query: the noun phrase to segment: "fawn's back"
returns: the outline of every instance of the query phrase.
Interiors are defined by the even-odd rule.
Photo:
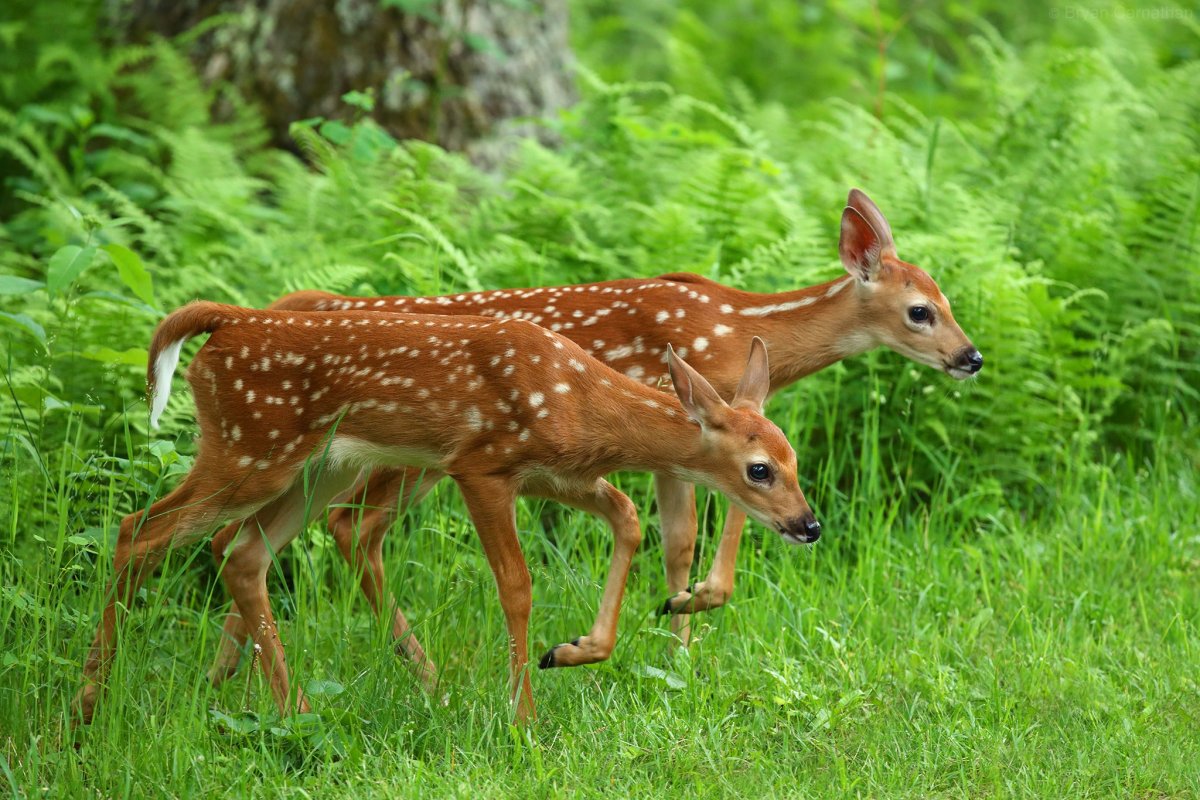
[[[497,470],[518,470],[524,465],[554,464],[560,472],[576,455],[591,476],[603,474],[609,461],[585,432],[598,418],[628,419],[621,407],[633,399],[648,413],[676,417],[670,399],[598,363],[570,340],[523,320],[497,320],[479,317],[432,318],[420,315],[360,312],[266,313],[205,303],[217,317],[211,325],[212,335],[188,368],[204,445],[219,443],[233,465],[267,470],[296,465],[315,452],[337,462],[392,463],[447,470],[463,457],[486,457]]]

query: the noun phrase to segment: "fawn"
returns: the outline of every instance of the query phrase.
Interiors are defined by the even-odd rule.
[[[703,377],[668,349],[664,356],[677,397],[654,390],[595,360],[579,344],[525,320],[355,312],[266,312],[198,301],[174,312],[159,324],[150,347],[151,424],[163,411],[182,346],[196,334],[212,334],[187,369],[201,434],[194,466],[177,488],[143,512],[130,513],[121,523],[107,600],[75,702],[80,720],[90,721],[115,648],[117,613],[171,547],[193,542],[223,520],[236,520],[215,535],[212,548],[239,613],[230,615],[226,633],[249,633],[280,711],[309,707],[301,691],[291,686],[266,587],[271,554],[289,543],[312,515],[350,488],[363,468],[403,465],[454,478],[462,493],[497,583],[510,641],[510,675],[517,718],[533,717],[534,705],[526,667],[531,585],[515,529],[514,502],[518,494],[550,498],[604,517],[615,534],[614,552],[597,617],[589,634],[551,649],[542,660],[543,666],[567,666],[604,660],[612,650],[627,571],[641,536],[635,505],[602,477],[620,468],[648,470],[722,491],[756,520],[797,542],[813,541],[821,530],[797,482],[795,454],[781,431],[760,414],[770,383],[766,346],[756,338],[731,403],[726,403]]]
[[[461,293],[442,297],[345,297],[318,291],[295,292],[276,301],[272,310],[360,309],[367,311],[407,311],[443,315],[474,314],[499,319],[526,319],[559,332],[626,375],[648,386],[664,385],[668,342],[679,344],[678,354],[691,359],[723,398],[733,397],[746,347],[753,337],[762,337],[771,351],[770,390],[775,391],[844,358],[884,346],[960,380],[980,371],[984,359],[956,323],[948,301],[926,271],[898,259],[890,226],[879,208],[861,191],[853,189],[842,215],[838,255],[848,275],[820,285],[778,294],[758,294],[737,290],[694,275],[680,274],[570,286]],[[746,517],[738,508],[729,509],[711,570],[704,580],[687,585],[698,531],[693,486],[666,473],[655,474],[669,593],[663,612],[674,614],[673,627],[685,642],[688,638],[687,613],[722,606],[732,594],[736,556]],[[359,509],[345,507],[332,510],[329,525],[343,555],[361,574],[361,589],[377,614],[392,608],[394,635],[419,652],[402,612],[386,590],[381,555],[383,539],[399,508],[419,500],[441,476],[414,469],[379,469],[353,490]],[[213,674],[227,673],[236,666],[240,650],[228,640],[214,662]]]

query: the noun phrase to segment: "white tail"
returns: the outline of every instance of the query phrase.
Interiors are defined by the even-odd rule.
[[[205,330],[213,334],[188,368],[201,436],[194,466],[178,488],[147,510],[122,521],[108,608],[101,621],[77,702],[82,717],[90,718],[113,648],[117,609],[172,545],[192,541],[223,520],[247,518],[223,529],[212,544],[237,610],[227,631],[235,637],[252,637],[280,708],[307,707],[298,690],[293,696],[264,581],[273,553],[291,540],[310,516],[353,485],[360,465],[416,465],[435,478],[448,474],[458,483],[494,573],[511,638],[511,675],[520,717],[534,713],[527,671],[526,633],[531,602],[529,577],[516,536],[513,502],[520,493],[546,497],[604,516],[616,534],[613,563],[595,624],[587,635],[549,651],[541,666],[568,666],[602,660],[612,651],[625,579],[641,534],[633,504],[602,477],[618,469],[641,469],[697,481],[724,493],[762,523],[795,541],[812,541],[820,530],[797,483],[794,453],[784,435],[758,411],[769,371],[765,346],[757,339],[751,347],[745,400],[730,407],[690,365],[667,354],[670,372],[687,389],[684,404],[598,363],[574,342],[526,321],[352,312],[264,312],[198,302],[169,315],[158,328],[150,349],[155,397],[164,396],[180,342]]]
[[[156,429],[162,414],[166,407],[169,397],[172,377],[178,364],[181,350],[187,340],[179,339],[165,347],[156,357],[150,382],[151,402],[150,423],[151,427]]]

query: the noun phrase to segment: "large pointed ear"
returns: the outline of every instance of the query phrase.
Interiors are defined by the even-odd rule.
[[[890,225],[877,205],[863,192],[856,188],[852,188],[849,193],[846,205],[856,210],[868,223],[880,239],[882,255],[896,257],[895,246]]]
[[[727,405],[704,377],[698,373],[678,356],[669,344],[667,354],[667,364],[675,391],[686,414],[704,428],[711,428],[719,425],[721,416]]]
[[[881,259],[883,251],[881,238],[859,211],[848,206],[843,211],[839,244],[839,254],[844,267],[848,273],[859,280],[868,282],[877,278],[882,265]]]
[[[770,376],[766,345],[760,337],[755,336],[752,340],[748,361],[732,402],[731,406],[748,408],[761,412],[765,400],[770,390]]]

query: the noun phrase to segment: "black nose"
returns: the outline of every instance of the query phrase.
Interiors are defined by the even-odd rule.
[[[815,541],[820,537],[821,529],[821,524],[815,518],[806,524],[805,529],[810,542]]]
[[[972,350],[964,355],[965,367],[972,373],[976,373],[981,370],[984,363],[983,355],[977,350]]]

